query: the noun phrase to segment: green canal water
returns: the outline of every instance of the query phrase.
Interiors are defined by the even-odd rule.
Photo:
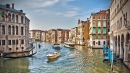
[[[46,43],[37,43],[43,45],[39,48],[37,50],[38,53],[36,54],[32,57],[23,58],[15,59],[6,59],[0,58],[0,73],[130,73],[130,71],[122,62],[118,62],[114,63],[114,67],[113,70],[111,70],[110,63],[108,62],[103,63],[103,53],[102,49],[90,49],[84,46],[76,46],[76,48],[74,49],[65,48],[62,44],[61,48],[62,48],[61,50],[57,50],[52,48],[52,44]],[[49,53],[54,52],[54,51],[62,53],[60,54],[62,55],[58,58],[54,60],[48,61],[47,56],[45,56]],[[35,46],[37,45],[35,44],[34,44]]]

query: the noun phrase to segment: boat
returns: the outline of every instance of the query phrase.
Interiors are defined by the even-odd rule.
[[[33,51],[33,49],[34,47],[30,50],[19,52],[6,53],[4,53],[2,57],[5,58],[10,58],[14,59],[15,58],[19,58],[30,57],[36,54],[37,52],[38,51],[34,52]],[[32,53],[30,53],[31,51]]]
[[[60,44],[55,44],[57,43],[53,44],[53,46],[52,47],[58,50],[60,50],[61,46],[60,48]]]
[[[59,57],[60,56],[60,52],[54,52],[52,53],[47,55],[48,59],[54,59]]]
[[[65,47],[70,48],[75,48],[75,47],[74,43],[69,42],[65,42],[64,45]]]
[[[13,58],[11,59],[19,58],[30,57],[36,54],[37,52],[30,54],[23,53],[19,55],[15,55],[9,54],[3,56],[3,58]],[[15,52],[15,54],[16,54],[16,53]]]

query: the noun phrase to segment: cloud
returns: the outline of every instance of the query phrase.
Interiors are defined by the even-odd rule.
[[[33,11],[36,13],[45,14],[49,13],[49,11],[48,10],[44,10],[41,9]]]
[[[38,8],[41,7],[42,8],[54,5],[55,4],[61,0],[35,0],[30,2],[30,6],[34,8]]]
[[[77,11],[67,11],[65,15],[63,16],[68,17],[73,17],[77,15],[78,15]]]

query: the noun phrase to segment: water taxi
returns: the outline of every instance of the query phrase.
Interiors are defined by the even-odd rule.
[[[53,44],[53,46],[52,47],[58,50],[60,50],[61,46],[60,48],[60,44]]]
[[[70,48],[75,48],[75,47],[74,43],[69,42],[65,42],[64,45],[65,47]]]
[[[50,54],[47,55],[48,59],[54,59],[59,57],[60,56],[60,52],[52,52],[54,53]]]

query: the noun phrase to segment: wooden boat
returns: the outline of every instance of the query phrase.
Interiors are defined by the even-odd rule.
[[[60,50],[60,44],[53,44],[53,48],[58,49],[56,50]]]
[[[65,47],[70,48],[75,48],[75,45],[73,43],[69,42],[65,42],[64,45]]]
[[[47,55],[48,59],[54,59],[59,57],[60,56],[60,52],[52,52],[54,53],[50,54]]]

